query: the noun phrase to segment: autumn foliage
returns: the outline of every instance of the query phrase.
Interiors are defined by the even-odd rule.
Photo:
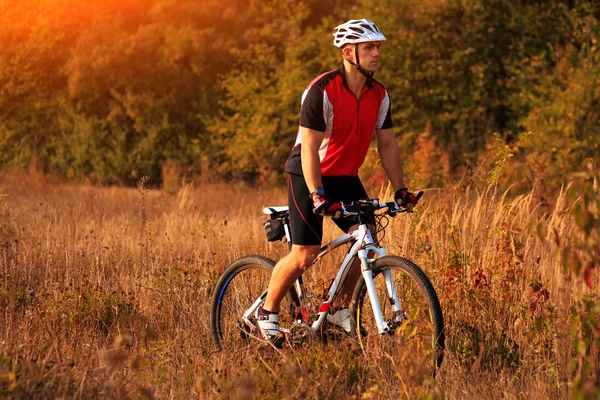
[[[356,15],[376,21],[388,38],[382,52],[383,67],[377,78],[385,84],[391,94],[396,132],[406,160],[413,159],[425,139],[443,153],[443,158],[430,160],[435,166],[434,182],[473,173],[498,143],[517,148],[508,165],[520,171],[518,175],[507,174],[503,187],[515,184],[523,191],[537,186],[541,198],[554,196],[570,170],[586,158],[598,156],[599,71],[597,66],[598,12],[594,2],[474,1],[328,1],[253,0],[215,1],[133,0],[100,2],[59,0],[44,2],[0,2],[0,165],[27,166],[34,160],[44,172],[71,179],[134,185],[142,176],[149,176],[151,186],[162,183],[164,164],[180,163],[180,175],[277,182],[295,137],[301,93],[314,76],[336,67],[340,59],[330,40],[333,26]]]

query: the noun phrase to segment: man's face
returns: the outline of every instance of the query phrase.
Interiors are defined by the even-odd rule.
[[[360,43],[358,47],[359,59],[360,64],[362,68],[368,72],[378,72],[380,64],[379,61],[381,41],[374,41],[370,42]]]

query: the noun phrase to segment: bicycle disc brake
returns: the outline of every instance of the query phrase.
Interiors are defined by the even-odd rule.
[[[387,333],[390,335],[394,335],[396,333],[397,329],[402,327],[402,326],[407,324],[411,321],[407,312],[398,311],[391,320],[387,321],[389,329]]]

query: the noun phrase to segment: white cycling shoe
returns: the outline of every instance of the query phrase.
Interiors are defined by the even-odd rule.
[[[279,317],[278,313],[264,311],[261,305],[257,310],[255,315],[260,332],[264,339],[268,341],[276,347],[281,349],[286,336],[280,331],[279,324]]]
[[[346,334],[350,335],[354,333],[352,326],[351,313],[348,308],[342,308],[344,309],[339,309],[333,314],[328,313],[326,317],[328,322],[335,326],[335,327],[343,329]],[[360,330],[360,334],[363,338],[367,336],[367,332],[361,325]]]
[[[344,309],[339,309],[333,314],[328,313],[326,317],[328,322],[337,327],[341,328],[348,334],[352,333],[351,318],[351,314],[349,309],[343,308]]]

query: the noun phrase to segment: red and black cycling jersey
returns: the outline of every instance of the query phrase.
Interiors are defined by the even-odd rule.
[[[319,150],[322,176],[356,176],[359,168],[364,161],[375,129],[386,129],[392,127],[390,100],[388,93],[384,86],[376,80],[368,79],[358,99],[348,86],[345,77],[344,64],[337,69],[323,74],[313,80],[303,93],[299,126],[326,133]],[[301,138],[299,129],[294,147],[286,163],[286,172],[303,176],[300,158]]]

